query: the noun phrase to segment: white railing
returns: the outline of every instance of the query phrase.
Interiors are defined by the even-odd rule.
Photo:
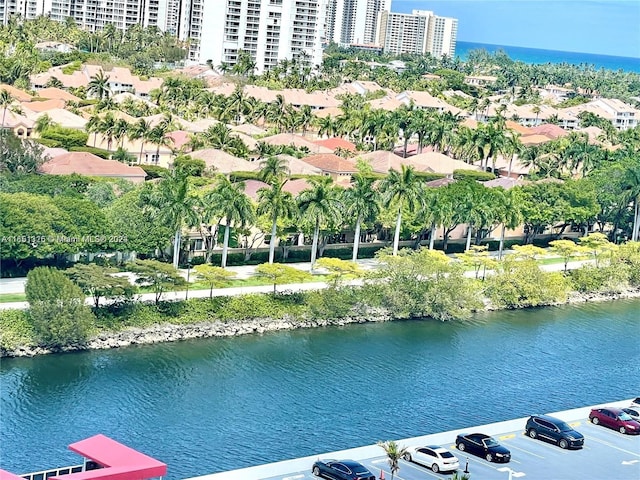
[[[52,477],[64,475],[81,472],[85,470],[85,464],[70,466],[47,470],[19,475],[26,480],[46,480]]]

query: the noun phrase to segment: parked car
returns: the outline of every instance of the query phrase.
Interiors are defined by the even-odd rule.
[[[618,408],[607,407],[605,408],[600,408],[592,409],[589,415],[590,421],[595,425],[602,425],[617,430],[623,434],[640,434],[640,423],[632,418],[629,414]]]
[[[632,400],[631,407],[632,408],[640,408],[640,397],[636,397],[636,398]]]
[[[406,461],[410,461],[424,466],[431,469],[435,473],[441,471],[448,472],[457,470],[459,467],[459,459],[448,450],[440,446],[432,445],[421,447],[409,447],[403,457]]]
[[[333,480],[376,480],[374,475],[368,469],[358,462],[351,460],[318,460],[313,464],[312,471],[314,475]]]
[[[557,418],[546,415],[533,415],[528,420],[526,424],[526,434],[533,439],[539,439],[555,443],[563,449],[572,448],[581,448],[584,444],[584,436],[575,430],[565,422]]]
[[[478,433],[461,434],[456,437],[456,445],[458,449],[463,452],[467,452],[484,458],[490,462],[508,463],[511,458],[510,451],[489,435]]]
[[[633,408],[622,408],[622,412],[623,411],[629,415],[632,419],[640,422],[640,407],[637,407]]]

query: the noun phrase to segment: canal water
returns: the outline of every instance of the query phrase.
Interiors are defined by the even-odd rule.
[[[213,339],[23,359],[4,359],[0,366],[0,468],[21,473],[74,463],[81,459],[66,450],[66,445],[100,432],[168,463],[171,480],[412,436],[621,399],[640,395],[640,300],[479,314],[467,322],[410,321],[293,331],[224,339]]]

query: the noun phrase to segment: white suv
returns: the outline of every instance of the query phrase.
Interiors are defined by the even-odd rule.
[[[423,447],[409,447],[404,455],[404,459],[424,466],[431,469],[435,473],[442,471],[456,471],[459,467],[459,459],[448,450],[440,446],[431,445]]]

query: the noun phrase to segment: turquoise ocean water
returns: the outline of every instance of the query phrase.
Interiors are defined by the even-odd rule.
[[[597,69],[621,70],[640,73],[640,58],[603,55],[574,52],[568,52],[510,46],[495,45],[471,42],[458,41],[456,45],[456,55],[465,60],[469,51],[477,49],[484,49],[491,53],[501,50],[505,51],[511,59],[533,64],[558,63],[565,63],[577,65],[585,64],[592,65]]]

